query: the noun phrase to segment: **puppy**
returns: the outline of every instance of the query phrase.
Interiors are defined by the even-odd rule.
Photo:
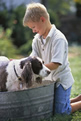
[[[32,85],[32,81],[35,81],[38,76],[41,77],[45,77],[49,75],[50,74],[50,70],[45,66],[40,58],[36,57],[32,57],[28,56],[30,57],[20,59],[16,59],[11,61],[7,60],[9,61],[5,61],[5,63],[0,66],[0,91],[15,91],[19,90],[28,89],[26,88]],[[3,60],[1,59],[0,63],[3,63]],[[4,58],[6,58],[5,56]]]

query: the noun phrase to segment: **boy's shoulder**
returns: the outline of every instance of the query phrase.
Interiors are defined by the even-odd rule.
[[[59,39],[63,39],[66,40],[66,38],[64,34],[58,29],[54,26],[53,30],[54,28],[53,38],[54,36],[55,40]]]

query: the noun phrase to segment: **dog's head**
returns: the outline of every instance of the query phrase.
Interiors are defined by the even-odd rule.
[[[36,78],[35,80],[33,76],[35,76],[37,78],[37,82],[40,83],[42,82],[42,77],[45,77],[49,75],[51,71],[46,67],[41,59],[37,57],[28,57],[26,58],[21,60],[20,64],[20,68],[23,69],[21,76],[22,79],[25,83],[26,81],[26,83],[28,87],[32,85],[33,78],[36,82]],[[37,77],[38,75],[40,78],[40,79]],[[35,75],[33,75],[34,72]]]
[[[34,73],[35,74],[36,74],[42,77],[45,77],[49,75],[51,71],[45,66],[42,60],[38,57],[29,57],[27,58],[23,60],[22,59],[20,66],[21,64],[21,68],[23,68],[25,64],[29,61],[31,64],[32,69]]]

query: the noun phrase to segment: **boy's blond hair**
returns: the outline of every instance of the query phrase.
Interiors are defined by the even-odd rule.
[[[30,3],[32,4],[28,4],[27,7],[25,15],[23,19],[23,25],[26,26],[27,24],[27,22],[34,21],[32,22],[37,22],[41,19],[39,18],[42,17],[42,16],[46,18],[47,19],[49,19],[49,15],[46,8],[45,7],[45,6],[40,3]]]

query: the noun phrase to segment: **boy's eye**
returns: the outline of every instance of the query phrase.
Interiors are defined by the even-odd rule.
[[[36,26],[32,27],[32,28],[36,28],[34,27]]]

